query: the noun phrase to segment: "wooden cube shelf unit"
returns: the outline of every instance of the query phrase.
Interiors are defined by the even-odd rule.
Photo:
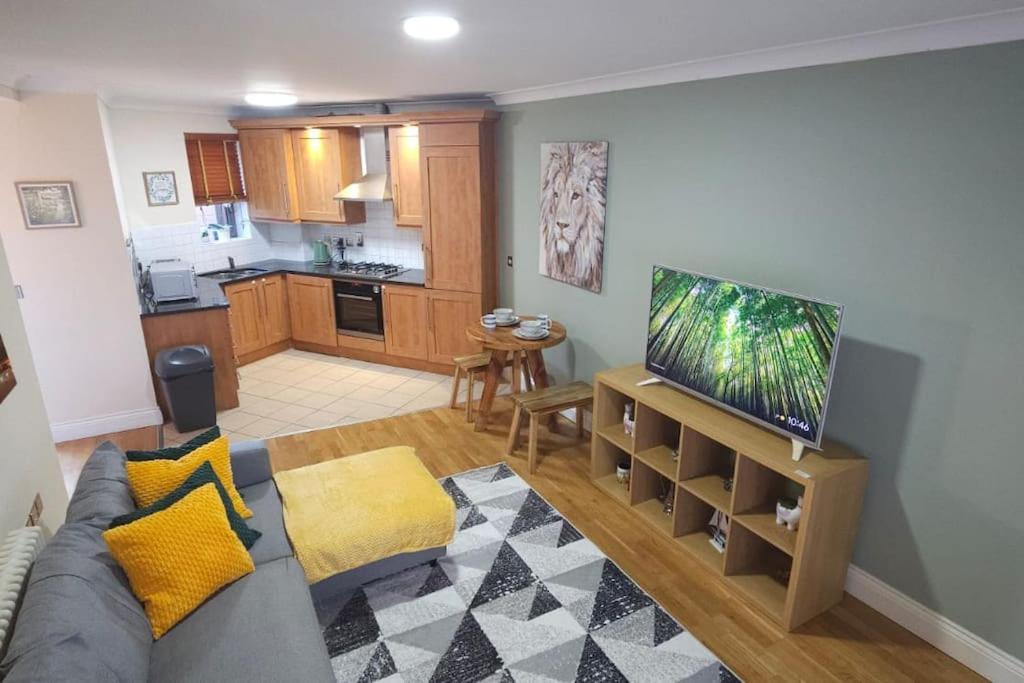
[[[741,597],[789,631],[841,601],[846,574],[857,529],[868,472],[867,461],[840,444],[826,441],[821,452],[806,451],[802,461],[792,461],[790,440],[716,406],[663,384],[637,386],[637,382],[651,378],[641,364],[596,373],[591,472],[595,484],[699,559]],[[797,532],[775,524],[775,503],[780,496],[802,497],[804,507]],[[730,516],[730,528],[724,554],[711,545],[708,526],[715,509]],[[626,403],[635,404],[634,435],[626,435],[622,420]],[[629,488],[616,481],[616,465],[621,461],[632,463]],[[675,497],[671,515],[663,513],[665,492]],[[725,490],[725,480],[732,478],[731,490]]]

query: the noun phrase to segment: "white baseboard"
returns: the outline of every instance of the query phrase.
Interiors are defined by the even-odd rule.
[[[54,441],[58,443],[71,440],[162,424],[163,420],[162,413],[158,407],[154,406],[150,408],[145,408],[82,419],[55,423],[50,425]]]
[[[997,683],[1024,682],[1024,662],[1002,650],[852,564],[847,574],[846,591],[853,596],[984,677]]]

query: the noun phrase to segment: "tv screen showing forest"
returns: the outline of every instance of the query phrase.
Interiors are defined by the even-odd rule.
[[[696,274],[656,266],[653,278],[647,349],[647,369],[673,383],[706,396],[767,423],[811,445],[817,446],[830,379],[831,361],[840,324],[841,307]]]

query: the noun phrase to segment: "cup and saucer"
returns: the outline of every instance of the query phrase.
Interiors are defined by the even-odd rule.
[[[525,340],[538,340],[546,338],[549,334],[549,321],[539,318],[532,320],[524,320],[520,322],[519,326],[513,333],[517,338]]]
[[[514,314],[513,308],[496,308],[491,315],[493,316],[495,325],[499,327],[506,327],[513,326],[520,322],[520,318]],[[486,318],[489,316],[483,316]]]

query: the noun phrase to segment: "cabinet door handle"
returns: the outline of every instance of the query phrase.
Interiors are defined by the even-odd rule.
[[[287,181],[282,183],[283,197],[285,205],[285,218],[290,217],[290,198],[288,190],[288,186]]]

